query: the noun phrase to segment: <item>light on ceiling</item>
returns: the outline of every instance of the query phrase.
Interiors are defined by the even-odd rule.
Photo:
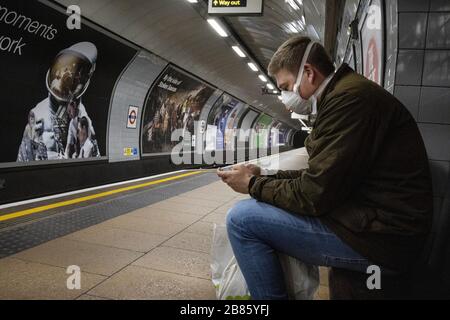
[[[267,86],[267,88],[271,89],[269,90],[274,90],[275,89],[273,85],[270,83],[268,83]]]
[[[291,6],[293,10],[298,10],[300,9],[296,2],[293,0],[285,0],[285,3],[287,3]]]
[[[198,3],[198,0],[186,0],[190,3]]]
[[[290,34],[293,33],[298,33],[305,30],[305,24],[303,24],[302,20],[296,20],[298,21],[293,21],[282,24],[285,31],[286,32]]]
[[[256,72],[258,71],[258,69],[255,65],[254,63],[250,62],[249,61],[248,65],[250,68],[252,70]]]
[[[277,90],[273,90],[274,95],[275,94],[278,94],[278,91]]]
[[[221,37],[226,37],[229,35],[226,32],[215,19],[207,19],[207,21],[213,28]]]
[[[290,33],[297,33],[300,31],[298,30],[297,30],[293,24],[289,23],[288,25],[287,23],[288,30],[289,28]]]
[[[246,56],[242,50],[237,46],[232,46],[232,48],[236,53],[238,56],[243,58],[246,57]]]
[[[261,74],[257,77],[259,77],[261,81],[266,82],[267,82],[267,78],[263,75]]]

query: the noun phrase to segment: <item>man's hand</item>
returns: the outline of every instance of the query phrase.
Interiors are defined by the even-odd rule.
[[[220,178],[231,187],[234,191],[245,194],[248,194],[248,187],[251,177],[255,174],[252,174],[252,170],[243,165],[234,166],[231,171],[222,171],[218,170],[217,173]]]
[[[246,164],[245,167],[251,175],[260,176],[261,174],[261,168],[253,164]]]

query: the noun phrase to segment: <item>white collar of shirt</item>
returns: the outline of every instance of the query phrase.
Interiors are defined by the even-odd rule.
[[[312,113],[313,115],[317,114],[317,101],[318,97],[320,97],[324,90],[330,82],[334,76],[335,74],[335,72],[333,72],[326,78],[318,88],[314,94],[313,97],[314,97],[312,105]]]

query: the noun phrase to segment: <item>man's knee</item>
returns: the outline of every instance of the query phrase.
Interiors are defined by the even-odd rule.
[[[230,209],[228,211],[226,218],[226,222],[227,228],[232,228],[238,226],[243,226],[245,218],[249,216],[252,212],[253,211],[251,207],[256,203],[256,200],[252,199],[245,199],[247,200],[242,200],[238,202]]]

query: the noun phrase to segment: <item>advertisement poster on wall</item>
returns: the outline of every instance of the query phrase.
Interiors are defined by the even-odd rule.
[[[28,164],[46,164],[83,159],[101,159],[106,156],[107,126],[110,101],[115,84],[122,71],[136,54],[136,50],[110,37],[87,24],[81,23],[79,29],[69,30],[66,23],[68,16],[64,9],[58,10],[38,1],[16,0],[7,0],[0,2],[0,77],[2,85],[0,90],[0,124],[1,147],[0,163],[4,166],[14,166]]]
[[[208,85],[173,66],[168,66],[156,81],[147,98],[145,105],[142,127],[141,137],[143,154],[162,153],[170,153],[172,149],[180,141],[171,141],[171,135],[174,130],[181,129],[181,135],[185,137],[190,134],[191,140],[194,136],[194,125],[199,119],[202,108],[214,91],[214,88]]]
[[[228,118],[228,120],[226,124],[225,139],[225,148],[230,150],[234,150],[234,138],[236,137],[237,133],[237,128],[239,120],[245,111],[245,105],[241,102],[239,102],[231,112]]]
[[[383,86],[384,64],[384,49],[383,45],[384,29],[384,22],[382,2],[381,0],[371,0],[368,4],[362,20],[362,24],[360,28],[361,32],[362,60],[363,70],[363,75],[367,78]]]
[[[224,93],[216,102],[210,112],[208,116],[207,124],[215,127],[216,133],[216,139],[215,150],[224,150],[225,146],[225,134],[229,117],[234,109],[241,103],[236,99]],[[206,135],[212,136],[211,132]]]
[[[279,130],[279,145],[281,146],[285,146],[287,144],[289,129],[285,126],[281,126]]]
[[[262,114],[257,120],[255,123],[254,130],[254,139],[253,146],[260,149],[264,149],[268,148],[268,141],[269,137],[270,127],[272,123],[272,119],[269,115]]]
[[[217,126],[211,125],[208,124],[207,127],[205,141],[205,151],[209,151],[216,150],[217,129]]]
[[[280,122],[278,122],[274,121],[270,130],[269,140],[268,145],[269,149],[271,147],[276,147],[280,145],[280,130],[283,124]]]

